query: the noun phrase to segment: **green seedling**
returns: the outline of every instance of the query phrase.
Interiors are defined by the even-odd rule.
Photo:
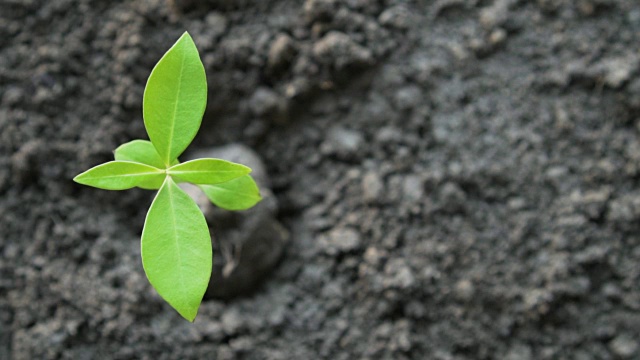
[[[194,320],[210,279],[212,268],[212,247],[208,225],[196,202],[176,184],[183,182],[188,182],[199,186],[213,204],[228,210],[243,210],[251,207],[261,200],[257,185],[250,175],[251,169],[243,165],[219,159],[205,158],[180,163],[178,158],[193,140],[199,129],[206,105],[207,87],[205,71],[192,38],[185,32],[161,59],[152,71],[145,88],[143,103],[144,124],[150,140],[136,140],[123,144],[115,150],[115,160],[97,166],[75,177],[77,183],[108,190],[122,190],[136,187],[158,191],[148,211],[141,237],[141,251],[143,267],[148,279],[159,295],[187,320]]]

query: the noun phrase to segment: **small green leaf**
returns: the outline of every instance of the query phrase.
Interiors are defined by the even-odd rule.
[[[142,140],[134,140],[119,146],[114,152],[115,161],[116,160],[137,162],[162,169],[167,167],[153,145],[150,141]]]
[[[194,184],[215,184],[222,183],[251,173],[251,169],[243,165],[219,159],[206,158],[193,160],[173,166],[167,170],[167,173],[176,179],[183,182],[190,182]]]
[[[160,60],[154,68],[146,85],[143,101],[143,114],[146,130],[161,159],[167,166],[182,153],[191,142],[199,129],[206,105],[207,87],[205,71],[196,47],[190,35],[185,32]]]
[[[166,168],[166,166],[160,157],[152,143],[147,140],[133,140],[118,147],[114,152],[115,160],[128,161],[140,163],[162,169]],[[150,190],[155,190],[160,188],[165,178],[158,178],[143,182],[137,185],[138,187]],[[174,160],[171,165],[179,164],[178,160]]]
[[[252,207],[262,199],[258,187],[253,179],[249,174],[223,183],[212,185],[198,185],[213,204],[221,208],[228,210],[244,210]]]
[[[81,184],[108,190],[122,190],[131,188],[139,185],[145,182],[156,182],[165,178],[166,175],[164,171],[148,165],[127,161],[112,161],[94,167],[75,177],[74,181]]]
[[[141,251],[143,266],[148,279],[159,294],[166,301],[186,319],[192,322],[194,320],[210,279],[212,268],[212,251],[211,240],[206,220],[194,200],[176,185],[176,183],[168,176],[155,198],[147,214],[142,235]]]

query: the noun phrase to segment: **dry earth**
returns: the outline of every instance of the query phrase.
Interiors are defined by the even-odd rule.
[[[0,359],[532,359],[640,359],[640,2],[619,0],[239,0],[175,1],[0,0]],[[117,144],[145,136],[140,107],[146,77],[161,55],[187,29],[194,37],[207,70],[210,94],[203,127],[190,151],[232,143],[244,143],[263,157],[278,207],[278,219],[290,233],[290,240],[276,269],[251,294],[225,299],[207,297],[194,324],[184,321],[158,297],[146,280],[140,263],[139,236],[152,193],[140,190],[114,193],[79,186],[70,180],[76,173],[110,159]]]

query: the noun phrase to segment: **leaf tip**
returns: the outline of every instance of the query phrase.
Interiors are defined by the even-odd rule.
[[[72,180],[75,182],[79,184],[86,185],[83,181],[83,175],[87,172],[83,172],[83,173],[76,175]]]
[[[185,31],[180,37],[177,42],[178,43],[184,40],[186,40],[194,44],[195,47],[195,42],[194,42],[192,37],[188,31]]]
[[[179,313],[183,318],[191,323],[193,323],[197,314],[197,308],[196,311],[190,312],[179,312]]]
[[[194,303],[188,304],[181,304],[169,303],[178,313],[181,316],[188,321],[192,323],[194,322],[201,304],[201,301],[196,304]]]

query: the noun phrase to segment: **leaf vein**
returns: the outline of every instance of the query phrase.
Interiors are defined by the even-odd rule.
[[[181,55],[182,55],[180,69],[180,73],[178,79],[178,85],[176,88],[176,93],[174,106],[173,113],[171,119],[171,124],[170,135],[168,140],[168,144],[165,162],[167,166],[170,166],[171,154],[171,150],[175,131],[176,121],[176,115],[179,102],[178,100],[181,89],[182,79],[183,79],[184,65],[186,57],[186,53],[184,50]]]
[[[174,202],[173,186],[176,186],[170,179],[172,185],[168,187],[169,195],[169,199],[171,219],[173,224],[172,231],[173,229],[173,239],[176,251],[177,257],[178,269],[179,284],[176,284],[182,289],[181,293],[184,293],[184,279],[182,269],[183,271],[183,262],[181,254],[180,246],[178,240],[176,214]]]

